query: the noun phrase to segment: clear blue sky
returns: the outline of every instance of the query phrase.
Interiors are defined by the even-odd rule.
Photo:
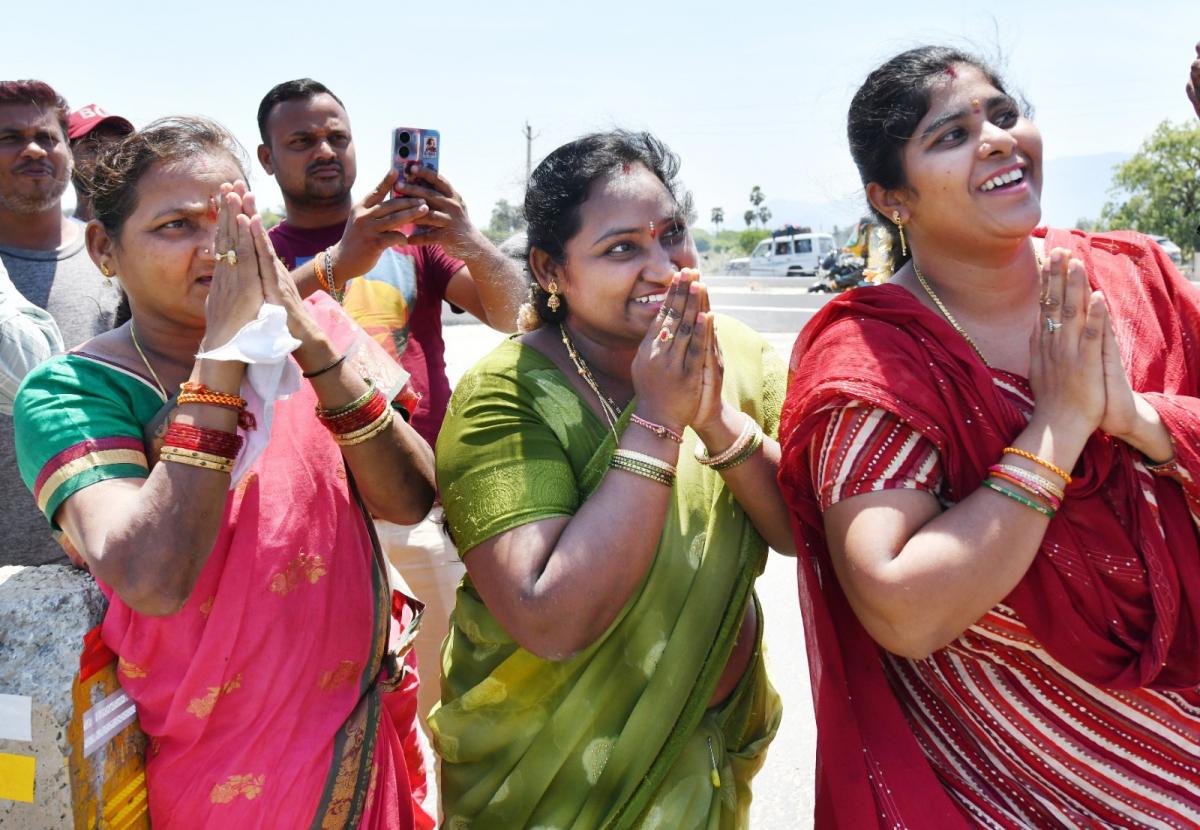
[[[261,96],[278,81],[306,75],[320,79],[344,98],[351,116],[359,157],[358,195],[386,172],[389,129],[399,125],[438,127],[443,134],[443,171],[466,197],[474,219],[485,224],[496,199],[520,200],[526,160],[522,124],[527,117],[535,129],[534,159],[584,131],[617,125],[654,130],[679,153],[705,227],[712,205],[723,206],[731,228],[739,225],[751,185],[762,185],[770,204],[786,201],[838,206],[852,216],[862,202],[844,137],[845,110],[864,74],[896,51],[925,42],[946,42],[1003,57],[1006,76],[1034,103],[1049,159],[1134,150],[1160,120],[1193,118],[1182,87],[1200,30],[1200,4],[1192,0],[1134,4],[1127,2],[867,2],[858,4],[781,2],[377,2],[197,3],[6,3],[0,77],[39,77],[52,83],[75,106],[94,101],[141,124],[165,114],[196,113],[212,116],[232,129],[251,154],[258,140],[254,117]],[[252,184],[267,206],[281,203],[273,181],[253,162]],[[1068,224],[1076,217],[1049,217]]]

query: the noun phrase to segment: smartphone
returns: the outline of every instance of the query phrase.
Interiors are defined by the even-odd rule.
[[[438,130],[422,128],[401,127],[393,130],[392,149],[392,166],[401,172],[395,187],[398,188],[404,185],[408,173],[418,167],[424,167],[437,172],[439,168],[440,148],[440,134]]]

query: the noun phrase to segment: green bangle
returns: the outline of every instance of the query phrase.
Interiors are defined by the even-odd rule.
[[[1054,517],[1055,511],[1052,509],[1031,500],[1003,486],[998,484],[993,479],[989,478],[983,481],[982,484],[992,490],[1002,494],[1034,510],[1050,519]]]

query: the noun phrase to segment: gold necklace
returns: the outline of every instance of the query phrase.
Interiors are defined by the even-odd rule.
[[[955,330],[961,335],[977,354],[985,366],[991,366],[975,341],[961,326],[935,292],[922,273],[914,257],[912,263],[915,274],[919,282],[930,298]]]
[[[988,361],[975,341],[959,324],[933,289],[921,271],[914,256],[911,260],[915,274],[919,282],[930,298],[952,326],[968,343],[980,358],[983,363],[990,368]],[[1035,247],[1034,254],[1039,271],[1043,267],[1044,259]]]
[[[169,396],[164,385],[161,381],[141,347],[137,338],[134,326],[133,320],[130,318],[129,325],[131,340],[135,348],[156,384],[164,400],[169,400]]]
[[[563,343],[571,360],[579,374],[596,395],[609,426],[616,438],[616,425],[619,419],[619,413],[615,401],[602,393],[595,378],[586,362],[576,349],[568,334],[564,324],[559,325]]]

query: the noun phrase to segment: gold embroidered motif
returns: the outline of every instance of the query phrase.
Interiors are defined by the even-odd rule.
[[[244,797],[248,800],[253,800],[261,794],[264,784],[265,774],[246,774],[242,775],[232,775],[224,782],[213,787],[210,793],[210,802],[216,804],[226,804],[231,802],[239,796]]]
[[[203,616],[208,617],[212,609],[215,599],[215,595],[205,600],[199,607],[199,611]]]
[[[337,668],[323,673],[319,682],[319,687],[324,691],[332,691],[355,681],[359,673],[359,665],[353,661],[342,661]]]
[[[118,671],[130,678],[143,678],[147,676],[146,671],[138,665],[128,661],[124,657],[120,657],[118,661]]]
[[[200,719],[207,719],[211,714],[219,697],[223,695],[227,695],[241,686],[241,675],[239,674],[222,686],[208,688],[208,692],[205,696],[192,699],[186,710]]]
[[[354,791],[359,769],[359,754],[366,738],[362,723],[352,722],[345,726],[347,737],[343,747],[342,756],[327,808],[321,824],[323,829],[343,828],[353,805]],[[352,720],[363,716],[361,703],[359,709],[351,715]]]
[[[328,572],[320,555],[301,552],[297,557],[289,562],[285,569],[273,575],[270,580],[269,587],[272,592],[282,595],[289,594],[307,580],[309,584],[315,584]]]

